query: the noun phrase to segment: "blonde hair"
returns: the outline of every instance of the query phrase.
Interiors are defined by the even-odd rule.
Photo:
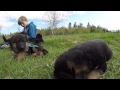
[[[26,17],[24,16],[20,16],[18,20],[18,24],[21,25],[21,22],[24,21],[28,21]]]

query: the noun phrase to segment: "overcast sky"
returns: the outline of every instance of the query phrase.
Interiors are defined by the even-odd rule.
[[[69,22],[71,22],[73,26],[74,22],[77,22],[77,24],[82,23],[83,23],[83,26],[85,26],[85,28],[88,22],[92,25],[98,26],[98,25],[108,29],[111,30],[116,30],[120,29],[120,11],[58,11],[61,15],[62,16],[61,19],[63,19],[59,26],[63,26],[67,27]],[[49,26],[44,22],[45,16],[45,11],[0,11],[0,26],[2,26],[1,31],[2,34],[9,34],[11,32],[13,33],[18,31],[18,27],[22,32],[22,27],[18,25],[17,21],[20,16],[23,15],[27,17],[30,23],[32,20],[36,25],[38,29],[45,28]]]

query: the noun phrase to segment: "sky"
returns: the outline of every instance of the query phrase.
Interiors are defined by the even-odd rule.
[[[69,22],[71,22],[73,27],[74,22],[78,23],[77,24],[77,26],[80,22],[81,23],[86,27],[89,21],[90,25],[93,25],[98,26],[98,25],[107,29],[111,31],[120,30],[120,11],[57,11],[58,14],[59,12],[59,19],[61,19],[61,22],[59,23],[59,27],[64,26],[64,27],[68,27]],[[0,33],[3,34],[8,34],[16,32],[18,32],[18,28],[21,32],[23,28],[19,25],[18,25],[17,21],[20,16],[26,16],[29,22],[34,22],[34,23],[37,27],[39,29],[43,28],[47,28],[48,26],[48,24],[44,21],[48,19],[46,13],[46,12],[48,13],[49,11],[0,11],[0,28],[1,26]]]

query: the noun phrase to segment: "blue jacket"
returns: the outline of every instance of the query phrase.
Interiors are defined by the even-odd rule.
[[[27,32],[27,37],[30,38],[36,38],[36,26],[33,22],[29,22],[31,23],[25,28],[24,27],[24,32]]]

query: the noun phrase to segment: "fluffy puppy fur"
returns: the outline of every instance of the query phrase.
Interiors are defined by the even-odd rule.
[[[28,41],[33,42],[37,44],[40,44],[44,43],[43,37],[41,33],[39,33],[35,36],[37,37],[33,39],[33,38],[28,39]],[[20,32],[19,34],[23,34],[27,35],[28,34],[24,32]]]
[[[93,40],[86,42],[80,45],[74,46],[76,47],[71,48],[67,51],[62,54],[56,59],[54,67],[54,79],[99,79],[102,74],[106,72],[107,66],[106,62],[110,60],[112,57],[112,50],[108,47],[106,43],[100,40]]]
[[[37,34],[37,37],[34,39],[29,40],[31,39],[27,39],[27,35],[24,33],[19,33],[14,35],[10,38],[8,39],[6,39],[4,35],[2,36],[4,41],[9,43],[10,45],[11,50],[14,52],[14,56],[21,60],[22,59],[23,59],[26,53],[30,55],[37,56],[42,56],[47,54],[49,52],[41,46],[39,44],[40,42],[44,42],[43,38],[42,40],[42,35],[41,34]],[[34,42],[34,44],[35,44],[39,47],[29,47],[25,44],[28,42]]]
[[[27,39],[26,35],[24,34],[16,34],[11,37],[12,38],[6,39],[6,37],[4,35],[2,36],[4,41],[9,43],[10,45],[10,47],[14,54],[14,57],[20,60],[24,58],[27,47],[26,45]]]
[[[47,50],[43,48],[44,47],[37,44],[38,47],[29,47],[29,50],[26,52],[30,55],[35,56],[42,56],[47,54],[49,52]]]

